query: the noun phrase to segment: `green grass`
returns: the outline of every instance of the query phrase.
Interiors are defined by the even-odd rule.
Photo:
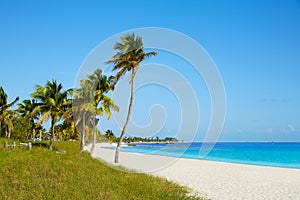
[[[164,179],[142,174],[126,172],[109,167],[99,161],[94,159],[86,152],[80,153],[78,142],[55,142],[53,148],[66,151],[64,154],[48,150],[45,144],[39,144],[33,145],[33,149],[30,151],[25,147],[4,149],[3,144],[4,140],[0,138],[0,199],[97,199],[127,199],[198,199],[195,197],[189,197],[187,188],[182,187],[176,184],[169,182]],[[11,144],[12,140],[6,140]]]

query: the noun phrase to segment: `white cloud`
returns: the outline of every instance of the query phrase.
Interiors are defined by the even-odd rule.
[[[296,131],[295,127],[291,124],[288,125],[288,130],[291,132],[295,132]]]
[[[289,133],[296,132],[297,131],[294,125],[290,124],[288,124],[287,127],[282,128],[281,131],[283,133]]]
[[[273,133],[273,129],[272,128],[268,128],[267,131],[267,133],[271,133],[269,134]]]

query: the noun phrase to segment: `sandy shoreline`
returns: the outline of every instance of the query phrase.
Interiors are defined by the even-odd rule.
[[[181,158],[180,159],[171,157],[152,155],[147,155],[138,153],[120,152],[120,165],[127,168],[167,178],[167,179],[193,189],[200,196],[212,199],[300,199],[300,169],[290,169],[271,167],[257,166],[240,164],[226,163],[213,161],[197,160]],[[91,156],[102,159],[108,163],[112,163],[114,158],[114,150],[102,148],[103,144],[97,144]]]

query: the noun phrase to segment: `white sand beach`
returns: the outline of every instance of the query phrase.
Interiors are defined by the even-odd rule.
[[[120,165],[128,168],[158,176],[164,177],[169,180],[175,182],[193,189],[195,193],[202,197],[213,199],[256,199],[300,199],[300,169],[290,169],[249,165],[210,161],[187,159],[181,158],[179,159],[170,157],[151,155],[147,155],[138,153],[120,152]],[[99,158],[108,163],[113,163],[114,155],[114,150],[102,148],[104,144],[97,144],[92,155],[95,158]]]

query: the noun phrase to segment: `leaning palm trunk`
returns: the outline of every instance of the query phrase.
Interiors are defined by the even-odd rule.
[[[81,136],[80,147],[82,152],[84,150],[85,142],[85,123],[86,117],[86,113],[84,110],[83,116],[83,120],[82,118],[83,122],[83,128]]]
[[[8,133],[7,138],[11,138],[12,128],[13,127],[8,126]]]
[[[130,119],[131,114],[134,101],[134,78],[136,73],[136,69],[134,68],[133,68],[131,80],[131,94],[129,106],[128,111],[127,117],[124,125],[121,134],[120,138],[118,142],[115,154],[115,163],[119,163],[119,154],[122,141],[124,137],[125,132],[127,128],[128,123]]]
[[[33,136],[31,137],[35,138],[36,136],[35,125],[33,120],[31,120],[32,132]]]
[[[96,133],[96,117],[94,114],[94,118],[93,129],[94,127],[93,134],[93,144],[92,142],[91,152],[93,152],[95,147],[96,141],[97,138],[95,137],[97,136]]]
[[[49,149],[52,150],[53,149],[53,145],[54,133],[54,126],[55,122],[52,116],[51,128],[50,143]]]

